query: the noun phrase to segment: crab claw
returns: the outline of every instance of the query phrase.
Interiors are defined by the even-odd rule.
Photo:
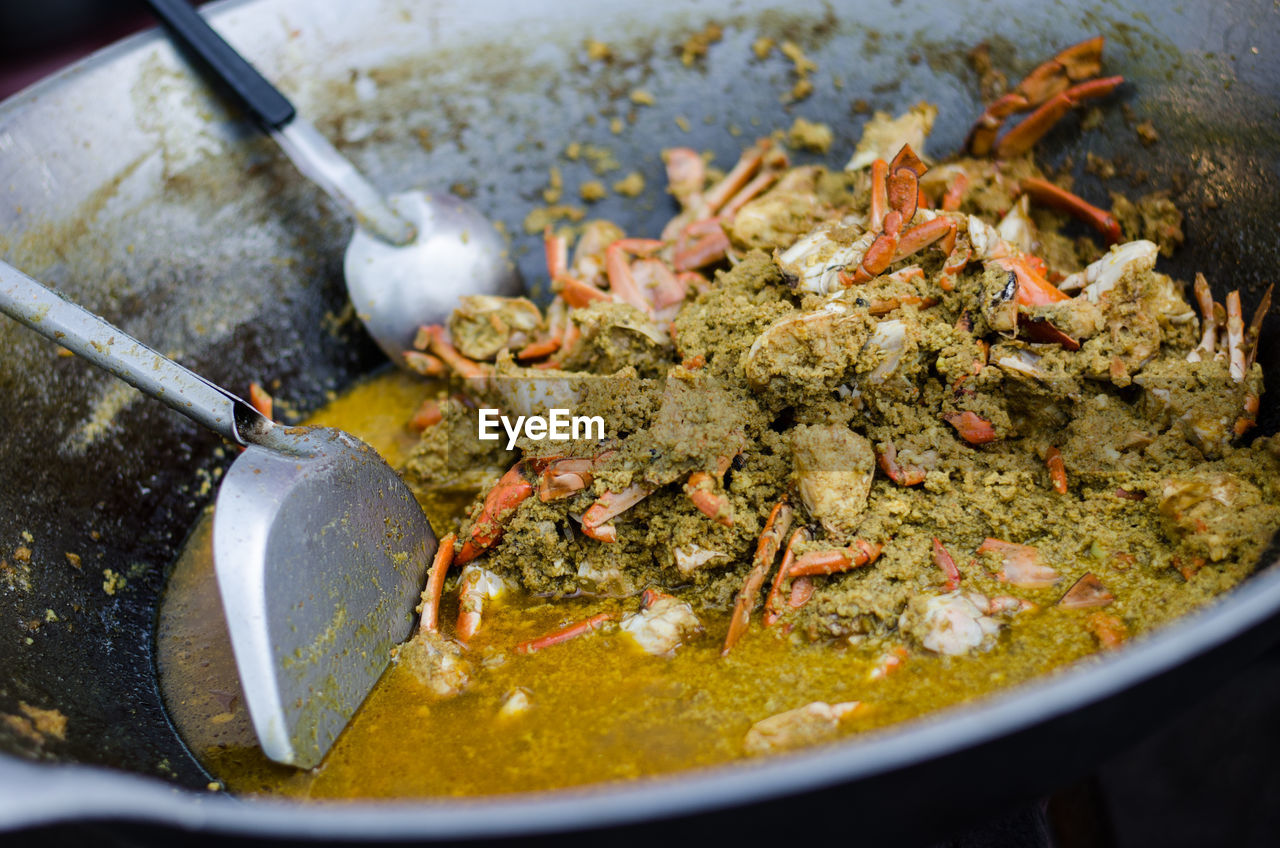
[[[474,522],[467,537],[459,548],[454,562],[461,565],[474,559],[497,543],[504,532],[504,522],[515,509],[534,492],[534,487],[524,476],[523,459],[509,469],[485,498],[480,515]]]

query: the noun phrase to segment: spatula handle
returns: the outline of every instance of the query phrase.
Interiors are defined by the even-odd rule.
[[[230,440],[243,445],[260,442],[274,425],[246,402],[143,344],[96,315],[65,299],[15,268],[0,260],[0,311],[134,386],[144,393]]]
[[[201,60],[212,73],[233,93],[240,103],[268,130],[279,130],[292,121],[296,113],[291,102],[220,36],[186,0],[144,0],[154,13],[165,25],[174,39]]]
[[[350,213],[360,225],[383,241],[399,247],[411,243],[417,235],[415,227],[392,210],[375,187],[319,133],[306,121],[299,119],[291,102],[219,35],[186,0],[145,0],[176,42],[194,54],[207,71],[222,83],[280,145],[303,174],[314,182]]]

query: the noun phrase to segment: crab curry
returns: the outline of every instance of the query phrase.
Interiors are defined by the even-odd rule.
[[[466,297],[445,326],[425,326],[405,360],[430,380],[382,376],[339,402],[321,419],[375,440],[400,466],[443,540],[423,592],[420,626],[321,768],[305,774],[269,766],[256,751],[231,680],[214,696],[191,641],[169,639],[166,689],[187,738],[231,789],[329,797],[502,793],[642,777],[819,743],[919,716],[1107,651],[1203,604],[1249,575],[1280,522],[1280,443],[1251,435],[1263,386],[1255,358],[1265,301],[1247,322],[1237,292],[1218,304],[1203,276],[1186,285],[1158,268],[1181,241],[1180,213],[1166,195],[1115,199],[1109,212],[1070,192],[1069,179],[1042,171],[1033,144],[1070,108],[1108,96],[1122,80],[1101,75],[1101,37],[1064,50],[986,108],[957,156],[935,163],[923,155],[935,110],[927,104],[871,120],[846,167],[792,166],[781,143],[762,138],[723,174],[689,148],[662,152],[678,212],[656,238],[637,237],[604,220],[545,235],[550,304],[514,298]],[[528,419],[558,407],[604,422],[604,432],[554,440],[524,431],[492,440],[477,437],[485,409]],[[1082,220],[1091,235],[1067,235]],[[1014,112],[1031,116],[1004,130]]]

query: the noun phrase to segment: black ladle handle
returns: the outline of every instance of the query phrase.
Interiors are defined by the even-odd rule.
[[[291,102],[220,36],[186,0],[144,0],[154,13],[165,25],[175,40],[198,57],[217,78],[221,80],[242,105],[268,130],[279,130],[292,121],[296,112]]]

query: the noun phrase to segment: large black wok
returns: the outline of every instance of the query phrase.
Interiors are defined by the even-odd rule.
[[[215,22],[382,185],[461,186],[487,214],[506,223],[524,276],[539,280],[540,247],[520,226],[555,163],[572,189],[590,173],[559,158],[568,141],[600,143],[643,172],[650,187],[638,204],[610,198],[592,212],[652,233],[670,213],[656,150],[676,144],[713,149],[727,163],[744,143],[801,115],[833,124],[839,140],[829,162],[841,165],[864,120],[851,101],[895,110],[927,97],[942,110],[929,150],[940,155],[958,146],[979,104],[964,52],[985,38],[1012,78],[1061,47],[1099,31],[1107,36],[1106,69],[1130,79],[1096,131],[1082,134],[1073,116],[1039,148],[1049,162],[1073,161],[1081,193],[1105,204],[1108,186],[1133,194],[1169,187],[1186,213],[1187,246],[1164,268],[1184,279],[1203,269],[1219,293],[1239,287],[1249,312],[1280,264],[1280,19],[1269,0],[1152,6],[1139,0],[1030,8],[1015,0],[779,4],[608,0],[577,8],[535,0],[435,0],[428,2],[246,0],[214,6]],[[924,838],[1050,790],[1090,770],[1104,753],[1148,730],[1280,636],[1280,568],[1265,568],[1221,603],[1113,656],[996,698],[893,731],[793,757],[596,790],[480,802],[306,807],[218,796],[165,717],[153,669],[152,625],[167,565],[213,491],[206,483],[230,458],[208,434],[4,320],[0,338],[0,688],[0,830],[76,820],[126,820],[226,834],[372,838],[546,834],[648,822],[649,829],[784,837],[800,822],[838,824],[848,836]],[[162,39],[153,34],[126,41],[0,106],[0,255],[226,386],[279,378],[278,395],[306,410],[380,363],[379,354],[344,311],[339,259],[347,224],[256,134],[203,87]],[[779,99],[792,83],[787,62],[754,60],[749,43],[760,34],[797,40],[820,65],[815,96],[789,108]],[[682,66],[675,45],[711,19],[725,26],[705,63]],[[1116,158],[1122,174],[1106,185],[1081,172],[1086,150]],[[66,716],[65,735],[34,733],[31,707]],[[1274,318],[1268,322],[1261,358],[1273,384],[1280,378]],[[588,62],[581,40],[588,35],[614,44],[613,63]],[[1260,432],[1273,433],[1279,419],[1275,393],[1264,397]],[[1160,142],[1143,148],[1130,124],[1152,120]],[[637,109],[625,97],[636,86],[653,92],[657,104]],[[128,581],[104,591],[104,568]],[[629,123],[621,136],[608,131],[614,115]],[[20,544],[34,552],[28,565],[12,555]]]

